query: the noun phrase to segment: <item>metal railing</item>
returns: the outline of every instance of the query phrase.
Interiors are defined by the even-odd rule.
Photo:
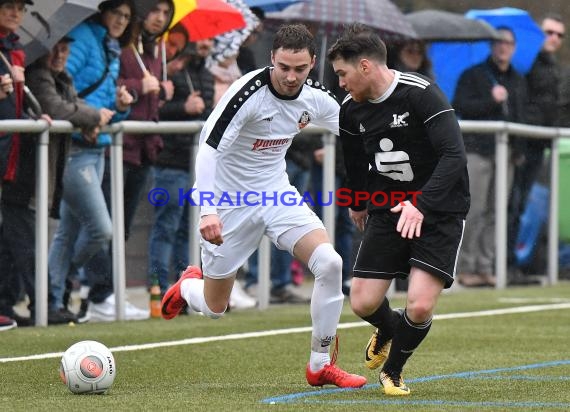
[[[558,161],[558,138],[570,135],[570,128],[550,128],[496,121],[460,121],[462,132],[487,133],[496,133],[496,175],[495,184],[496,198],[495,202],[496,220],[495,234],[496,248],[495,270],[497,278],[497,289],[505,288],[507,283],[507,219],[508,185],[507,180],[509,135],[553,140],[552,145],[550,168],[551,182],[548,233],[548,283],[555,284],[558,280],[558,185],[559,180]],[[197,135],[204,122],[150,122],[124,121],[105,128],[114,137],[110,148],[113,234],[113,280],[116,302],[116,316],[118,320],[125,320],[126,285],[123,192],[123,167],[122,156],[123,133],[139,134],[154,133],[185,133]],[[55,121],[50,125],[44,120],[0,120],[0,132],[23,132],[40,134],[36,162],[36,234],[35,291],[36,309],[35,318],[37,326],[47,326],[48,262],[48,176],[44,171],[48,170],[48,155],[49,133],[71,133],[74,129],[68,121]],[[302,132],[322,135],[325,152],[323,171],[323,193],[335,192],[335,137],[322,128],[308,127]],[[265,236],[259,250],[259,309],[267,308],[269,301],[270,277],[270,252],[269,241]],[[199,216],[199,207],[191,207],[190,226],[190,261],[196,263],[200,261],[198,224]],[[323,207],[323,221],[331,239],[334,239],[335,213],[334,207]],[[197,152],[198,140],[194,137],[192,160]],[[193,160],[189,167],[193,171]]]

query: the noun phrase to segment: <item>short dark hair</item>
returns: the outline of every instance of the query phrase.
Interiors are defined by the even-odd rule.
[[[316,52],[316,47],[314,37],[306,26],[302,24],[289,24],[287,25],[282,25],[278,30],[273,41],[272,52],[274,52],[280,48],[288,50],[293,50],[297,52],[302,50],[307,49],[312,58]]]
[[[363,57],[371,58],[381,63],[386,64],[387,60],[387,54],[386,45],[374,31],[371,27],[360,23],[354,23],[346,26],[343,32],[327,53],[327,58],[331,62],[339,58],[352,63]]]
[[[544,21],[544,20],[548,19],[556,21],[556,22],[564,24],[564,20],[561,14],[552,12],[551,12],[542,16],[541,21],[540,19],[541,25]]]
[[[504,31],[511,33],[515,45],[517,40],[516,37],[514,30],[510,27],[502,25],[495,28],[495,29],[497,32]],[[500,42],[503,40],[502,35],[501,37],[497,39],[493,39],[493,43]]]

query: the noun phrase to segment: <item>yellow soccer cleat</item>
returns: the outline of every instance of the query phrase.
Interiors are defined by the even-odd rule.
[[[383,388],[384,394],[391,396],[405,396],[410,395],[410,390],[405,384],[402,378],[401,374],[393,374],[382,370],[379,376],[379,380]]]
[[[380,330],[376,329],[370,339],[366,347],[365,352],[365,364],[367,368],[372,370],[376,369],[382,365],[388,357],[391,345],[391,339],[389,340],[380,347],[378,347],[379,340],[378,339],[379,331]]]

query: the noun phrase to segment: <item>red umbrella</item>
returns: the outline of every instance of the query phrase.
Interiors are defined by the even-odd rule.
[[[233,30],[242,29],[247,25],[240,11],[221,0],[174,0],[176,10],[188,8],[189,4],[195,3],[195,8],[191,8],[191,11],[178,20],[176,15],[173,24],[179,22],[186,28],[190,35],[190,40],[195,41],[212,38],[218,35]]]

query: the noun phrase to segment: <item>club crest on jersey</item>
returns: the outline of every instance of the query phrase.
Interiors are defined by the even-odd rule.
[[[308,111],[304,111],[298,121],[299,128],[302,129],[308,125],[310,123],[311,119],[310,115]]]
[[[410,115],[409,112],[405,112],[403,115],[393,114],[393,121],[388,125],[392,128],[404,127],[408,126],[408,123],[404,120]]]

